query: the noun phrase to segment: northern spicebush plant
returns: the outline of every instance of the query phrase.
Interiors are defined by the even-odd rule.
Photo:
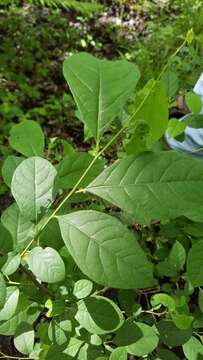
[[[13,337],[15,347],[19,354],[15,359],[62,359],[127,360],[128,356],[135,359],[184,359],[195,360],[203,358],[202,332],[203,324],[203,234],[203,164],[190,156],[166,149],[158,143],[168,126],[168,101],[165,84],[160,80],[168,70],[171,61],[181,48],[191,41],[193,33],[189,32],[183,44],[172,56],[157,80],[150,80],[141,91],[135,93],[136,85],[141,75],[135,65],[123,60],[115,61],[100,60],[86,53],[77,53],[64,61],[63,73],[77,105],[78,115],[90,137],[95,138],[95,147],[89,152],[79,152],[70,147],[68,155],[58,163],[51,163],[42,129],[34,120],[24,120],[12,127],[9,140],[10,146],[16,153],[7,157],[2,168],[2,175],[6,185],[10,187],[14,202],[2,213],[0,228],[0,335]],[[106,159],[107,152],[116,139],[119,144],[119,159],[110,164]],[[188,98],[192,109],[197,109],[198,99],[191,94]],[[177,134],[175,121],[174,128],[170,127],[170,134]],[[10,354],[5,354],[1,348],[1,358],[10,358]],[[101,147],[106,138],[108,133],[108,142]]]

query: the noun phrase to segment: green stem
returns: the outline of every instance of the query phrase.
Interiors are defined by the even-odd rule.
[[[24,255],[36,239],[37,238],[38,238],[42,231],[51,220],[56,216],[59,211],[70,197],[74,194],[84,178],[92,167],[95,162],[111,145],[129,126],[131,122],[133,119],[143,106],[151,93],[151,92],[157,83],[159,81],[170,65],[172,60],[177,54],[185,45],[187,41],[186,38],[183,43],[176,50],[171,56],[166,64],[163,68],[158,77],[152,84],[148,92],[139,105],[132,115],[131,114],[125,124],[110,140],[99,152],[99,143],[97,139],[96,146],[96,150],[98,151],[93,159],[82,175],[71,190],[58,206],[46,220],[43,224],[39,230],[36,238],[32,239],[32,240],[28,245],[21,255],[22,256]]]
[[[0,352],[0,359],[6,359],[4,358],[9,359],[24,360],[32,360],[32,358],[23,357],[19,357],[3,354],[5,353]]]

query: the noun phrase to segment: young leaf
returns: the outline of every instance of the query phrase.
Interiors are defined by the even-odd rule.
[[[187,259],[187,275],[191,283],[194,287],[201,286],[203,286],[203,264],[202,260],[203,254],[203,241],[201,240],[194,244],[189,251]]]
[[[169,255],[169,259],[170,263],[171,263],[177,272],[181,270],[183,267],[185,263],[186,259],[186,252],[183,246],[180,242],[176,241],[173,246],[171,250]]]
[[[13,174],[18,165],[26,158],[22,157],[18,157],[13,155],[9,155],[4,162],[1,170],[3,179],[7,186],[11,187],[11,183],[13,175]]]
[[[139,71],[135,65],[127,62],[128,61],[108,61],[98,59],[87,53],[80,53],[72,56],[65,60],[63,68],[64,76],[69,85],[77,105],[82,121],[87,125],[91,132],[98,142],[101,135],[108,129],[110,124],[120,112],[131,94],[132,94],[139,79],[140,75]]]
[[[127,352],[126,348],[121,347],[119,348],[114,349],[110,356],[109,360],[127,360]]]
[[[18,268],[20,265],[21,259],[20,254],[16,254],[15,252],[10,252],[12,253],[8,253],[8,254],[6,262],[3,266],[1,270],[4,275],[9,276],[13,274]]]
[[[23,354],[28,355],[32,352],[34,345],[34,331],[31,325],[25,322],[23,322],[17,327],[16,332],[14,338],[14,344],[17,350]]]
[[[170,310],[175,310],[176,306],[175,301],[172,296],[163,293],[159,293],[152,296],[150,300],[152,307],[157,307],[158,305],[162,305],[166,307]]]
[[[199,96],[192,92],[188,92],[185,97],[186,104],[192,113],[193,112],[195,114],[201,113],[200,112],[202,108],[202,102],[200,96]]]
[[[53,200],[53,192],[54,180],[57,172],[53,166],[46,160],[42,158],[38,157],[31,157],[31,158],[24,160],[17,168],[14,173],[11,185],[11,190],[20,210],[26,219],[37,221],[39,213],[41,213],[43,208],[47,209],[46,208],[50,206]]]
[[[177,327],[176,326],[171,320],[162,320],[158,322],[157,327],[158,330],[160,335],[160,341],[164,343],[166,345],[172,347],[179,346],[187,342],[190,338],[192,334],[192,329],[190,328],[186,330],[182,330]]]
[[[10,133],[9,141],[10,145],[13,149],[27,157],[36,156],[41,156],[43,155],[44,147],[44,135],[41,129],[41,128],[37,122],[30,120],[24,120],[24,121],[18,124],[13,126]]]
[[[89,280],[85,279],[79,279],[74,285],[73,293],[76,298],[81,299],[86,297],[89,296],[92,291],[93,287],[93,283]]]
[[[67,189],[72,188],[79,179],[85,170],[89,165],[93,159],[91,155],[87,153],[75,153],[66,157],[58,164],[57,169],[58,173],[56,177],[55,184],[56,188]],[[80,184],[81,187],[87,186],[94,178],[100,174],[104,167],[104,160],[97,159],[84,179]]]
[[[175,313],[171,314],[172,319],[177,327],[182,330],[186,330],[191,327],[192,322],[194,319],[194,317],[190,315],[184,314]]]
[[[143,120],[147,122],[149,126],[150,130],[149,134],[148,134],[146,143],[149,148],[152,144],[162,137],[167,127],[168,121],[168,99],[166,95],[164,85],[162,81],[157,82],[154,86],[152,90],[150,90],[152,87],[152,82],[150,81],[139,94],[135,103],[135,110],[150,91],[150,93],[146,100],[140,109],[136,114],[133,119],[134,126],[138,120]],[[132,141],[134,141],[132,135]],[[127,145],[130,146],[130,143]]]
[[[196,338],[193,336],[182,346],[184,354],[186,358],[186,359],[191,360],[203,360],[203,346],[201,342]]]
[[[110,333],[116,330],[121,327],[124,321],[124,318],[121,311],[115,303],[109,299],[101,296],[97,296],[91,297],[85,299],[78,302],[78,309],[75,317],[79,324],[92,334],[101,334]]]
[[[133,215],[137,222],[144,224],[148,224],[151,220],[162,219],[172,219],[183,215],[195,219],[202,220],[202,215],[203,207],[202,203],[203,193],[203,166],[201,162],[195,160],[188,156],[172,151],[163,151],[158,153],[146,153],[137,157],[133,156],[129,156],[114,164],[106,169],[87,187],[87,191],[101,197]]]
[[[5,321],[10,319],[14,314],[16,310],[18,304],[19,296],[19,289],[13,286],[9,286],[11,287],[7,287],[6,298],[4,305],[1,311],[0,312],[0,321]]]
[[[91,279],[100,284],[111,287],[128,289],[133,288],[142,288],[152,286],[154,282],[152,274],[152,268],[143,251],[140,247],[134,235],[123,225],[115,218],[106,214],[92,210],[88,211],[84,210],[68,214],[69,215],[58,216],[59,223],[63,239],[70,253],[81,271]]]
[[[33,224],[22,215],[16,203],[15,203],[11,205],[3,212],[1,219],[2,223],[7,230],[9,231],[12,236],[13,242],[13,247],[16,251],[17,250],[21,248],[29,241],[33,238],[34,234],[34,224]]]
[[[30,251],[28,257],[27,261],[30,269],[38,279],[44,282],[51,283],[55,283],[64,280],[65,276],[65,266],[63,261],[57,251],[52,248],[48,247],[47,246],[44,250],[40,247],[36,247]]]
[[[2,309],[4,307],[6,298],[6,286],[3,275],[0,272],[0,309]]]
[[[138,322],[134,322],[126,321],[122,327],[116,332],[116,335],[113,341],[117,346],[125,346],[128,353],[138,356],[143,356],[147,355],[153,351],[158,345],[159,339],[154,329],[148,325]]]

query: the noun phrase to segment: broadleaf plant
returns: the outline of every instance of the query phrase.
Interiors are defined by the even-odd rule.
[[[203,163],[188,155],[166,149],[163,145],[162,136],[168,127],[169,93],[161,81],[170,73],[170,65],[177,54],[187,43],[187,38],[172,55],[156,80],[150,79],[143,89],[136,90],[140,74],[136,66],[126,61],[110,61],[98,59],[86,53],[75,54],[65,60],[63,72],[77,105],[78,115],[90,137],[88,151],[73,149],[65,138],[60,143],[68,145],[68,150],[60,161],[51,156],[40,125],[31,120],[24,120],[12,127],[9,140],[10,150],[1,171],[5,184],[13,197],[13,202],[2,212],[0,228],[0,336],[11,336],[16,350],[16,359],[36,359],[121,360],[146,358],[152,360],[182,359],[195,360],[202,358],[203,302],[202,298],[203,276],[202,260],[203,256]],[[193,114],[199,110],[198,100],[192,95],[186,95]],[[172,120],[171,135],[178,135],[177,121]],[[0,358],[10,358],[0,346]],[[112,143],[115,151],[109,152]]]

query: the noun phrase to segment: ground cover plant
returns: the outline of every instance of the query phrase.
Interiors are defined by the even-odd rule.
[[[141,72],[136,65],[125,60],[112,61],[99,59],[87,53],[73,54],[64,61],[63,72],[77,106],[78,116],[83,124],[86,136],[92,139],[92,148],[86,152],[77,151],[66,140],[62,143],[65,156],[61,159],[53,158],[41,127],[36,121],[25,119],[11,128],[9,142],[13,153],[6,158],[2,167],[2,176],[14,200],[2,213],[0,228],[0,335],[11,338],[14,345],[12,356],[1,348],[0,358],[33,359],[111,359],[184,359],[195,360],[203,358],[202,332],[203,324],[203,278],[202,255],[203,251],[202,230],[202,195],[203,164],[190,156],[166,149],[160,140],[167,129],[173,137],[179,136],[183,130],[178,128],[176,120],[168,124],[168,113],[170,89],[166,79],[172,62],[182,48],[190,44],[193,38],[193,32],[189,31],[184,41],[173,54],[156,79],[150,79],[142,90],[137,90]],[[191,113],[190,122],[192,126],[199,127],[197,117],[201,104],[199,97],[192,93],[187,93],[186,100]],[[108,153],[116,141],[118,147],[108,159]]]

